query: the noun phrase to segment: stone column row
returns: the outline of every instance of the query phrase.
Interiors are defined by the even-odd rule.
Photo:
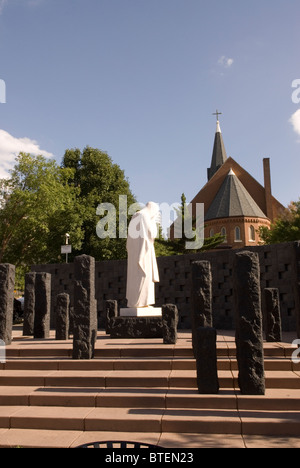
[[[256,253],[248,252],[240,252],[235,255],[233,271],[235,307],[236,315],[236,351],[239,373],[239,386],[242,394],[261,395],[265,394],[265,382],[263,336],[263,322],[261,306],[260,271],[259,258]],[[197,364],[197,381],[199,393],[217,393],[219,389],[217,365],[216,339],[217,335],[216,331],[212,326],[212,283],[211,270],[209,262],[195,262],[192,266],[192,294],[193,298],[192,325],[193,349]],[[267,310],[277,314],[274,299],[277,295],[273,292],[266,291]],[[273,300],[271,306],[269,300],[270,293]]]
[[[50,319],[51,297],[51,274],[42,272],[38,273],[33,272],[26,274],[25,279],[24,313],[23,330],[23,336],[32,336],[37,339],[49,338],[50,332]]]

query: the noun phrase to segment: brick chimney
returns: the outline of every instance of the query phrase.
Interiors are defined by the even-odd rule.
[[[269,219],[273,222],[273,206],[272,199],[271,180],[270,163],[270,159],[268,158],[263,158],[264,176],[265,197],[266,205],[266,214]]]

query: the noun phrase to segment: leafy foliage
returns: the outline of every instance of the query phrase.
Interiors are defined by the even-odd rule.
[[[300,200],[297,202],[292,202],[289,206],[284,212],[281,217],[276,220],[272,225],[270,229],[266,227],[260,227],[259,232],[261,238],[264,244],[273,244],[285,242],[296,241],[300,240]]]
[[[24,153],[20,153],[16,160],[16,164],[9,179],[0,180],[0,261],[14,264],[18,267],[30,266],[35,263],[43,263],[59,261],[60,253],[60,248],[66,232],[70,232],[75,248],[81,249],[83,233],[82,228],[82,208],[77,204],[78,189],[68,183],[73,171],[69,169],[62,169],[52,160],[48,160],[41,156],[34,156]]]

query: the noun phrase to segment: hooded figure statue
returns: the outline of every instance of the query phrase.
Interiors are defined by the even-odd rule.
[[[149,202],[143,209],[135,214],[132,218],[129,225],[127,243],[128,260],[127,269],[127,288],[126,295],[128,308],[138,308],[147,307],[155,304],[155,283],[159,282],[159,276],[154,246],[154,242],[157,235],[157,225],[159,213],[159,206],[153,202]]]

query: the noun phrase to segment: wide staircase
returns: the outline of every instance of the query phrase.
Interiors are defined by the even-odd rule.
[[[0,447],[72,448],[88,442],[111,440],[123,440],[147,443],[166,448],[185,448],[220,447],[249,448],[263,446],[272,446],[300,447],[300,365],[294,364],[291,359],[293,334],[286,335],[283,343],[265,343],[265,362],[267,391],[265,396],[244,396],[240,394],[237,379],[238,375],[233,333],[219,331],[217,344],[220,391],[218,395],[199,395],[197,391],[195,361],[192,354],[190,332],[181,332],[176,345],[163,345],[162,340],[111,340],[103,332],[99,332],[94,359],[90,361],[72,361],[72,340],[56,341],[53,336],[47,340],[35,340],[21,336],[21,331],[15,330],[13,343],[7,348],[5,364],[0,364]]]

